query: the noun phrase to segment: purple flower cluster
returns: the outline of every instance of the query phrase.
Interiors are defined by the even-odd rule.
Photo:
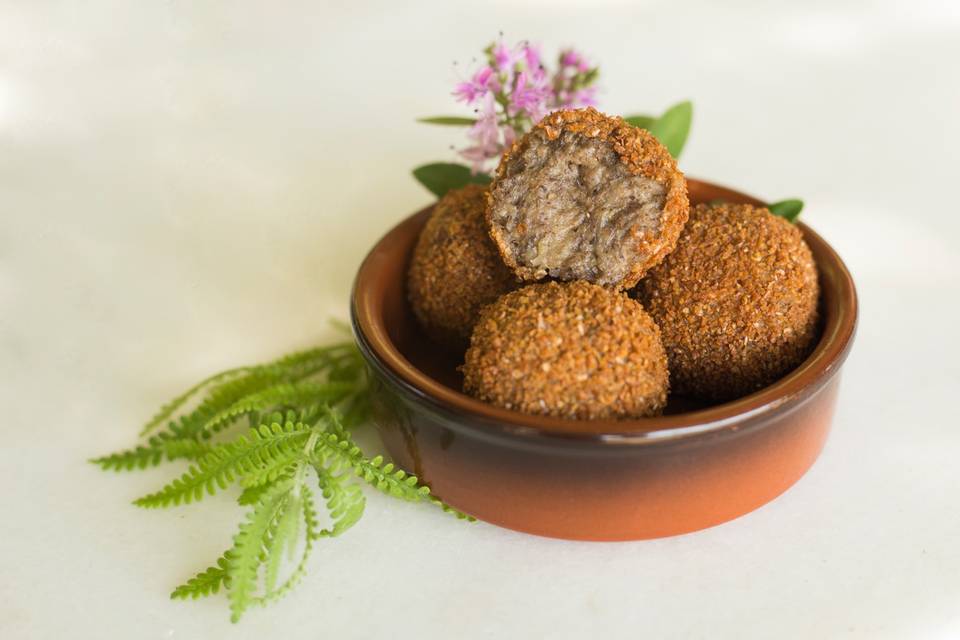
[[[467,81],[458,84],[452,94],[459,100],[473,107],[478,115],[467,135],[473,144],[460,151],[461,156],[470,161],[474,173],[482,172],[490,160],[496,158],[520,136],[552,110],[576,108],[595,104],[596,89],[593,85],[598,75],[598,69],[589,65],[584,56],[572,49],[562,51],[558,57],[557,68],[551,74],[543,63],[538,47],[525,41],[511,49],[500,40],[485,49],[486,61]]]

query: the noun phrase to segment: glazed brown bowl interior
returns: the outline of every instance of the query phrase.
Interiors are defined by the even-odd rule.
[[[748,396],[722,404],[680,412],[675,402],[670,415],[632,420],[604,420],[580,421],[519,413],[487,404],[461,393],[458,366],[462,361],[462,353],[452,353],[430,341],[421,331],[409,307],[405,293],[406,269],[415,241],[430,212],[430,206],[400,223],[379,242],[362,265],[354,286],[352,312],[357,339],[372,364],[420,399],[426,409],[433,407],[465,416],[463,427],[489,429],[514,438],[544,438],[585,439],[613,444],[643,445],[699,437],[727,429],[736,429],[758,417],[801,399],[819,389],[842,362],[849,349],[856,326],[857,302],[853,281],[840,258],[822,238],[803,223],[798,224],[818,266],[821,285],[822,334],[815,348],[804,362],[780,380]],[[689,178],[688,182],[691,205],[716,200],[763,205],[761,201],[733,190]]]

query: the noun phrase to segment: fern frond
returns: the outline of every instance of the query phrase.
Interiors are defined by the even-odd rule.
[[[210,567],[191,578],[185,583],[176,587],[170,595],[170,599],[196,599],[218,593],[221,587],[229,587],[229,581],[227,573],[227,566],[231,552],[227,551],[217,560],[215,566]]]
[[[269,491],[274,484],[268,482],[259,485],[255,485],[245,488],[240,494],[237,499],[237,503],[241,506],[249,506],[257,503],[265,493]],[[278,476],[278,481],[286,479],[287,475]]]
[[[193,411],[168,424],[168,432],[177,437],[188,437],[197,438],[211,435],[204,433],[204,426],[218,414],[244,398],[263,390],[281,381],[281,377],[277,371],[271,371],[261,366],[250,369],[245,375],[228,381],[211,389],[208,394]]]
[[[265,545],[265,572],[264,579],[265,591],[269,593],[275,588],[283,560],[285,555],[292,557],[297,545],[302,515],[302,498],[294,489],[283,503],[276,516],[276,524],[269,533],[269,540]]]
[[[284,447],[275,457],[264,461],[261,465],[242,476],[240,483],[244,490],[263,485],[267,485],[282,477],[288,476],[304,456],[303,452],[295,448]]]
[[[393,463],[384,463],[383,457],[378,455],[372,459],[365,458],[360,449],[352,440],[337,433],[334,427],[327,430],[317,443],[316,454],[324,464],[329,461],[333,472],[342,467],[348,467],[358,476],[382,492],[394,497],[413,502],[427,501],[459,519],[475,521],[474,518],[446,504],[432,494],[428,486],[420,484],[416,476],[407,474],[404,470],[395,467]],[[327,410],[327,420],[335,424],[339,422],[337,411]]]
[[[392,462],[384,465],[382,455],[371,459],[364,457],[358,446],[348,439],[342,439],[334,433],[326,433],[318,440],[316,452],[324,463],[330,460],[332,473],[343,467],[351,469],[356,475],[387,495],[413,502],[420,502],[430,495],[429,487],[419,485],[417,476],[409,475],[401,469],[396,469]]]
[[[191,438],[176,438],[165,433],[151,437],[147,446],[140,445],[135,448],[96,458],[89,461],[100,466],[103,470],[126,471],[145,468],[159,465],[164,459],[171,461],[178,459],[195,459],[210,451],[212,447],[205,443],[197,441]]]
[[[461,511],[445,503],[434,496],[431,495],[430,502],[441,509],[444,512],[454,516],[459,520],[464,520],[468,522],[476,522],[477,520],[475,517]]]
[[[140,469],[158,465],[163,461],[164,455],[162,450],[141,445],[134,448],[95,458],[88,461],[99,466],[106,471],[112,470],[116,471]]]
[[[274,463],[279,459],[302,454],[302,446],[311,433],[305,424],[288,422],[283,425],[275,423],[269,426],[263,425],[256,429],[251,429],[248,436],[241,436],[235,441],[219,445],[200,459],[184,474],[157,492],[143,497],[133,502],[138,506],[152,508],[188,503],[202,498],[206,492],[211,495],[219,488],[224,490],[239,474],[251,474]]]
[[[294,383],[280,383],[244,397],[218,412],[201,426],[201,431],[215,433],[242,417],[284,406],[293,406],[316,405],[324,403],[336,403],[355,391],[356,384],[344,382],[331,382],[321,383],[309,381]]]
[[[352,343],[342,343],[295,353],[267,364],[233,370],[223,374],[230,374],[216,384],[208,384],[201,387],[208,389],[207,395],[193,411],[168,424],[168,432],[175,437],[209,438],[211,433],[230,425],[246,411],[230,411],[235,404],[250,400],[258,394],[267,393],[270,388],[285,384],[291,385],[319,373],[352,369],[362,361],[356,348]],[[283,397],[270,404],[268,397],[260,400],[266,405],[249,407],[249,413],[260,412],[283,403]],[[288,397],[285,404],[296,406],[303,403],[296,397]],[[322,392],[318,402],[325,401]],[[215,428],[211,429],[212,421],[216,421]]]
[[[294,375],[325,366],[344,357],[352,357],[356,352],[356,345],[350,340],[322,347],[314,348],[286,355],[274,361],[262,366],[266,368],[271,368],[283,371]]]
[[[317,530],[317,522],[312,493],[304,484],[300,489],[302,493],[301,503],[304,528],[306,533],[305,538],[304,548],[299,562],[285,582],[278,588],[266,591],[263,596],[251,598],[251,603],[263,606],[288,594],[305,576],[307,564],[313,548],[313,543],[319,536]]]
[[[261,498],[247,515],[234,538],[234,543],[226,564],[228,583],[228,594],[232,613],[231,620],[236,623],[245,611],[254,601],[259,569],[264,560],[263,548],[265,539],[280,510],[288,498],[293,483],[284,483],[275,486]]]
[[[352,483],[343,481],[346,474],[335,475],[318,465],[314,465],[330,517],[333,521],[332,528],[317,530],[317,537],[336,537],[353,526],[363,515],[365,508],[365,498],[359,487]]]
[[[200,391],[214,384],[221,383],[248,371],[250,367],[241,367],[224,371],[208,377],[163,405],[151,419],[142,427],[140,435],[144,436],[166,421]]]

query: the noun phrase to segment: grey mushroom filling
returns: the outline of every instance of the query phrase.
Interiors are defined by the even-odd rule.
[[[608,142],[565,131],[551,142],[541,131],[534,135],[525,151],[509,158],[504,176],[494,186],[491,213],[492,224],[503,231],[503,237],[518,264],[534,269],[539,277],[547,275],[566,280],[583,279],[603,285],[614,285],[628,275],[637,259],[641,233],[659,233],[660,217],[665,201],[665,188],[650,178],[631,175]]]

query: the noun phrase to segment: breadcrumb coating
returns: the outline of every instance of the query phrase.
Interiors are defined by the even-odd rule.
[[[713,401],[723,401],[746,395],[774,382],[805,360],[817,338],[819,285],[816,265],[798,227],[762,208],[741,204],[700,205],[695,207],[674,251],[639,284],[638,291],[641,301],[660,327],[669,362],[673,391]]]
[[[669,386],[666,358],[658,327],[638,302],[619,292],[581,281],[566,283],[551,282],[529,285],[506,295],[484,309],[474,331],[463,367],[465,391],[482,400],[506,408],[528,413],[579,419],[634,418],[659,414],[665,405]]]
[[[616,288],[633,287],[647,271],[658,263],[672,250],[687,219],[689,207],[686,182],[669,152],[655,137],[645,130],[628,124],[620,117],[606,115],[592,108],[558,111],[547,116],[508,150],[499,164],[494,181],[488,193],[487,219],[491,235],[506,264],[523,280],[537,280],[549,275],[565,280],[581,278]],[[604,142],[596,153],[612,150],[628,175],[641,176],[656,183],[663,203],[651,221],[644,218],[650,214],[645,210],[623,234],[618,246],[602,246],[601,240],[594,240],[594,245],[576,248],[588,258],[591,251],[597,253],[600,260],[612,258],[628,261],[615,281],[605,281],[604,274],[582,273],[570,276],[554,273],[540,264],[534,264],[518,250],[518,245],[536,243],[535,231],[522,219],[525,211],[520,211],[521,222],[506,219],[503,211],[518,207],[516,180],[531,170],[524,161],[533,146],[547,144],[562,137],[574,136]],[[540,187],[537,204],[564,197],[566,190],[574,201],[585,185],[571,166],[569,184],[561,185],[559,194],[555,184],[547,188],[535,184],[526,186],[527,193]],[[620,203],[623,211],[611,214],[622,222],[624,217],[641,204],[629,201]],[[579,231],[584,234],[592,223],[587,212]]]
[[[414,313],[429,336],[447,346],[461,350],[465,348],[481,308],[517,286],[516,279],[502,261],[487,233],[484,216],[485,200],[485,186],[469,185],[461,189],[451,191],[438,201],[415,246],[408,273],[408,297]]]

